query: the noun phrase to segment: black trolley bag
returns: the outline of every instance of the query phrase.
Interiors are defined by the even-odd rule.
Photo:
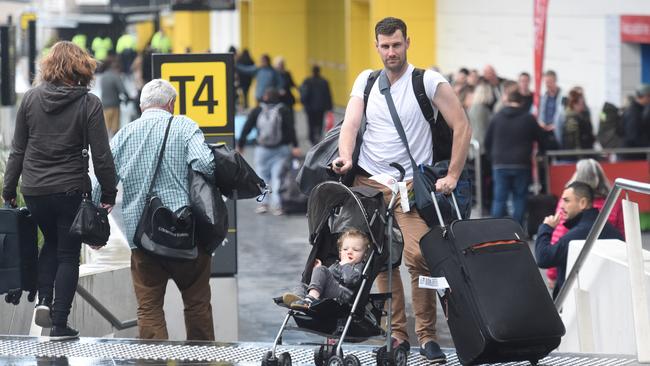
[[[434,226],[420,241],[421,250],[433,277],[445,277],[450,287],[443,292],[438,291],[460,362],[464,365],[528,360],[534,365],[558,346],[566,330],[543,281],[528,245],[524,240],[525,236],[520,225],[512,219],[502,218],[484,218],[486,219],[456,220],[447,226]],[[434,198],[439,220],[443,223],[437,202]],[[461,213],[456,209],[459,219]]]
[[[0,208],[0,294],[24,291],[34,293],[37,287],[37,259],[38,255],[37,238],[37,225],[26,208],[11,208],[7,206]]]

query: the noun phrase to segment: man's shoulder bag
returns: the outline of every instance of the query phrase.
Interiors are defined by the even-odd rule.
[[[413,189],[415,201],[415,205],[421,218],[431,227],[438,224],[443,226],[444,222],[438,223],[437,218],[440,214],[436,215],[436,207],[434,200],[438,201],[442,213],[442,217],[446,220],[452,220],[453,216],[468,219],[471,211],[471,183],[466,172],[462,172],[451,199],[458,197],[458,205],[453,205],[460,207],[459,211],[453,214],[451,203],[445,195],[435,192],[435,184],[437,180],[447,175],[448,165],[448,160],[436,162],[433,166],[424,164],[417,165],[411,154],[406,135],[398,115],[390,93],[390,85],[385,74],[380,74],[380,91],[385,97],[390,113],[399,136],[410,158],[413,172]]]
[[[160,168],[173,117],[169,119],[166,129],[162,146],[158,157],[156,166],[145,201],[145,206],[137,226],[133,240],[135,245],[144,252],[168,259],[183,260],[192,260],[197,258],[198,250],[194,238],[194,231],[195,227],[193,215],[190,207],[186,206],[174,211],[165,206],[160,198],[153,194],[153,187]]]

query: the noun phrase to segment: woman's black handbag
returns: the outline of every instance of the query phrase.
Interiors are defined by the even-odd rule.
[[[87,194],[84,194],[78,210],[69,232],[71,236],[81,240],[84,243],[94,246],[102,246],[106,245],[110,234],[110,227],[108,217],[108,212],[105,208],[98,207],[91,201]]]
[[[160,198],[152,193],[153,187],[160,168],[173,116],[171,116],[168,123],[152,180],[146,197],[145,206],[137,226],[133,240],[136,247],[148,253],[169,259],[188,260],[196,259],[198,255],[197,247],[194,239],[195,231],[194,219],[190,206],[185,206],[174,212],[164,205]]]
[[[410,158],[413,172],[413,189],[415,205],[420,216],[430,227],[437,225],[445,225],[445,223],[438,223],[434,201],[434,196],[439,205],[443,219],[451,221],[452,217],[468,219],[471,211],[471,184],[465,169],[461,174],[451,199],[458,199],[459,212],[453,212],[454,205],[449,200],[450,198],[443,194],[435,192],[435,184],[437,180],[447,175],[449,161],[445,160],[438,162],[432,166],[423,164],[417,165],[411,154],[407,139],[390,93],[390,87],[386,75],[382,72],[379,77],[379,90],[385,97],[393,122]]]
[[[106,245],[110,235],[110,227],[107,210],[103,208],[98,208],[92,201],[88,192],[82,194],[83,198],[69,232],[71,236],[80,240],[84,243],[95,246],[102,246]],[[83,125],[83,142],[82,155],[84,162],[84,175],[87,180],[89,152],[87,132],[88,125],[87,118],[87,97],[84,97],[84,103],[82,115],[87,120]]]
[[[189,171],[190,197],[190,205],[195,221],[195,229],[196,231],[195,240],[200,247],[205,250],[208,254],[212,254],[222,243],[226,237],[228,232],[228,212],[220,190],[216,185],[201,173],[195,171],[190,167]]]

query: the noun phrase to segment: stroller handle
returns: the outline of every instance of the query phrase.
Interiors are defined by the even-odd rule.
[[[398,170],[400,174],[398,181],[398,182],[402,182],[404,178],[406,173],[404,168],[398,163],[397,162],[393,162],[388,165]]]

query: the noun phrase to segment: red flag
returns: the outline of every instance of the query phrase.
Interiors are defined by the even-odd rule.
[[[535,114],[538,115],[541,91],[541,82],[543,71],[543,67],[545,44],[546,22],[547,16],[548,0],[534,0],[534,30],[535,34],[534,55],[534,73],[535,77],[534,82],[535,91],[534,98],[534,106]]]

